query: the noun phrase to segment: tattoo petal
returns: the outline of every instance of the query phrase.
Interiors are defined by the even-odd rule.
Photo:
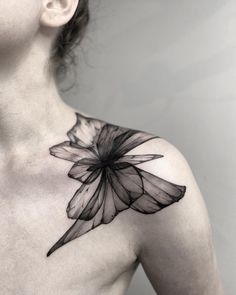
[[[125,155],[120,158],[115,162],[117,163],[121,163],[125,162],[130,164],[132,165],[136,165],[153,160],[158,159],[163,157],[163,155],[153,154],[147,154],[145,155]]]
[[[96,169],[91,169],[91,165],[97,165],[98,161],[97,159],[87,159],[88,160],[84,159],[80,160],[74,164],[68,174],[69,177],[77,180],[81,182],[81,183],[85,183],[88,184],[93,182],[100,173],[101,171],[102,170],[98,168]]]
[[[147,141],[158,137],[154,135],[109,124],[102,121],[86,117],[76,112],[77,122],[67,134],[70,140],[51,147],[50,150],[51,155],[74,163],[68,174],[68,176],[82,183],[70,201],[67,207],[67,214],[69,218],[77,220],[74,223],[52,248],[48,252],[47,257],[60,247],[90,231],[99,225],[110,223],[118,213],[130,208],[144,214],[149,214],[154,213],[180,200],[185,195],[186,187],[172,183],[137,167],[137,165],[163,157],[163,155],[157,154],[133,155],[127,155],[128,152]]]
[[[174,203],[179,201],[184,195],[186,191],[186,187],[175,184],[158,177],[152,174],[137,168],[142,176],[143,179],[143,183],[145,190],[144,194],[134,202],[132,203],[130,207],[135,210],[142,213],[149,214],[154,213]]]
[[[67,214],[69,218],[74,219],[80,218],[81,219],[89,220],[89,213],[86,217],[83,213],[86,209],[91,200],[94,201],[101,191],[101,175],[98,171],[94,171],[89,177],[94,179],[94,180],[91,184],[88,180],[88,183],[83,183],[80,187],[75,193],[73,197],[68,204],[67,209]]]
[[[96,156],[93,150],[92,150],[85,148],[81,148],[77,146],[73,146],[70,141],[65,141],[65,142],[58,144],[50,148],[50,154],[56,157],[73,162],[76,162],[85,157],[90,157],[95,158]]]
[[[116,155],[120,157],[127,153],[136,147],[148,141],[159,137],[148,133],[144,133],[140,131],[133,130],[129,130],[124,134],[122,134],[115,138],[113,146],[111,153],[115,153]]]

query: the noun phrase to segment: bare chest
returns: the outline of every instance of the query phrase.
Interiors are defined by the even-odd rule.
[[[0,294],[9,295],[15,294],[19,295],[40,294],[67,294],[123,294],[137,265],[131,239],[121,213],[111,224],[102,225],[59,249],[49,257],[45,257],[50,248],[70,226],[74,222],[67,218],[65,210],[75,186],[68,190],[68,181],[58,180],[56,181],[47,177],[37,178],[29,178],[24,186],[19,183],[1,183],[0,198],[0,226],[1,230],[0,243],[0,280],[1,290]]]

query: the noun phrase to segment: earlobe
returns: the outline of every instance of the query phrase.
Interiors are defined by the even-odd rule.
[[[42,7],[42,12],[40,20],[41,25],[51,27],[59,27],[65,25],[73,16],[78,6],[79,0],[43,0]]]

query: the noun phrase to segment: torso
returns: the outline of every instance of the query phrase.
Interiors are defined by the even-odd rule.
[[[151,169],[152,161],[164,157],[164,146],[153,149],[154,143],[160,140],[154,135],[109,124],[77,113],[77,121],[73,126],[69,123],[62,127],[56,136],[45,136],[44,141],[37,140],[25,148],[24,155],[18,146],[18,151],[5,151],[0,153],[0,227],[1,231],[0,242],[0,294],[7,295],[120,295],[124,294],[138,265],[148,222],[144,217],[155,213],[184,197],[185,187],[167,181],[156,176],[156,165]],[[154,139],[153,143],[147,144]]]
[[[21,167],[15,172],[5,168],[1,171],[0,190],[0,226],[1,230],[0,245],[0,294],[7,295],[71,295],[78,294],[82,295],[109,294],[116,295],[124,293],[138,264],[135,251],[132,227],[127,226],[128,210],[123,212],[110,224],[102,225],[58,250],[49,257],[45,257],[48,250],[68,228],[74,221],[67,218],[65,209],[74,192],[78,187],[78,182],[65,176],[71,164],[65,161],[58,161],[50,155],[41,157],[41,165],[30,169]]]

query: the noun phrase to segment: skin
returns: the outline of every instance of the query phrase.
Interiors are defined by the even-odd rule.
[[[49,147],[65,140],[65,134],[75,122],[74,109],[66,105],[60,97],[53,77],[47,69],[49,50],[59,28],[70,20],[78,4],[77,0],[20,0],[0,1],[0,164],[0,226],[1,230],[0,247],[0,278],[1,292],[6,295],[51,294],[67,295],[80,294],[124,294],[139,263],[141,263],[155,290],[161,295],[223,295],[223,290],[216,259],[208,213],[203,198],[186,159],[173,145],[163,139],[154,139],[134,149],[131,154],[163,154],[165,158],[139,165],[144,169],[167,180],[187,186],[187,193],[181,201],[155,214],[146,215],[130,210],[123,211],[110,224],[102,225],[85,235],[71,242],[47,258],[45,254],[72,222],[65,215],[66,206],[79,183],[65,176],[72,164],[53,158],[48,151]]]

